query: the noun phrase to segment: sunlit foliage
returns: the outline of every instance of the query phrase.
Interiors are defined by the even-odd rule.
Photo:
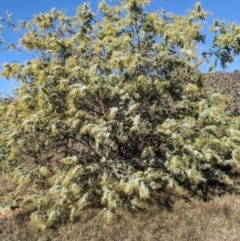
[[[1,164],[12,176],[17,185],[14,196],[27,192],[33,195],[31,220],[38,225],[40,230],[68,220],[73,221],[88,207],[102,207],[104,216],[107,222],[111,221],[116,210],[121,207],[136,209],[143,208],[146,203],[159,202],[160,194],[168,192],[179,195],[195,186],[206,186],[212,181],[223,183],[228,185],[232,184],[229,174],[233,168],[238,168],[240,156],[240,135],[238,117],[231,117],[227,111],[225,97],[217,93],[208,93],[202,89],[202,75],[199,70],[200,61],[198,47],[206,38],[201,33],[202,24],[208,15],[198,3],[186,16],[178,16],[160,11],[148,14],[145,10],[150,1],[144,0],[117,1],[116,5],[109,5],[102,0],[99,4],[99,15],[95,15],[87,4],[78,7],[74,16],[68,17],[63,12],[53,9],[48,13],[35,16],[32,21],[21,25],[24,35],[20,40],[20,48],[30,53],[35,52],[37,57],[23,63],[14,62],[5,64],[1,73],[2,77],[18,79],[21,83],[15,98],[1,104],[0,140]],[[209,53],[203,53],[204,58],[215,55],[224,67],[240,51],[232,39],[239,39],[237,31],[240,27],[236,25],[226,26],[215,22],[213,31],[216,35]]]

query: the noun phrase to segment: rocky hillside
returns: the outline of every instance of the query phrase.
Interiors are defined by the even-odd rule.
[[[226,72],[216,72],[208,74],[207,73],[205,77],[204,88],[208,89],[212,89],[216,92],[219,92],[228,96],[229,98],[229,107],[234,115],[239,115],[240,113],[240,70],[236,70],[232,73]]]

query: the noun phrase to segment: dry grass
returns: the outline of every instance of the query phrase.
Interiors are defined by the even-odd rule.
[[[99,219],[95,218],[81,225],[77,224],[71,225],[60,229],[60,233],[61,239],[54,239],[57,240],[127,240],[131,241],[144,240],[148,241],[151,240],[187,240],[191,241],[194,240],[198,241],[203,240],[227,240],[231,241],[235,240],[239,240],[240,235],[239,224],[240,220],[239,218],[240,210],[239,206],[240,200],[233,196],[226,196],[221,198],[217,198],[207,203],[203,203],[202,201],[192,201],[191,203],[187,203],[182,200],[177,202],[174,207],[173,211],[164,210],[160,211],[154,208],[147,213],[140,213],[133,215],[126,213],[123,214],[121,219],[110,226],[102,223]]]
[[[0,173],[0,194],[3,193],[5,193],[13,190],[14,186],[14,184],[2,173]]]
[[[131,213],[124,211],[120,213],[113,223],[109,225],[103,222],[98,210],[88,210],[83,213],[82,218],[78,222],[66,225],[61,227],[57,230],[50,230],[45,233],[39,233],[30,225],[26,213],[22,213],[14,215],[9,218],[0,220],[0,240],[5,241],[27,241],[25,240],[34,241],[79,241],[103,241],[107,240],[143,241],[159,240],[168,241],[213,241],[217,240],[222,241],[240,241],[240,196],[236,196],[228,194],[222,197],[216,197],[212,200],[208,202],[204,202],[200,200],[195,199],[190,202],[186,202],[182,200],[177,201],[173,207],[172,211],[165,209],[161,210],[155,207],[151,208],[148,212],[136,213]]]

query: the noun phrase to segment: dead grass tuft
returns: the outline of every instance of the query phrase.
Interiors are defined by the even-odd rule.
[[[0,173],[0,193],[6,193],[11,191],[14,190],[14,185],[8,177],[7,177],[2,173]]]

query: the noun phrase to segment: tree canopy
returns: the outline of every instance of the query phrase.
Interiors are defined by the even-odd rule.
[[[207,37],[200,32],[208,15],[198,2],[186,16],[180,16],[160,11],[149,13],[145,11],[145,6],[151,3],[147,0],[123,0],[110,5],[103,1],[99,2],[99,14],[93,13],[87,3],[78,7],[74,16],[66,16],[64,12],[53,9],[48,13],[35,16],[33,20],[16,25],[2,18],[4,24],[23,32],[18,45],[10,44],[8,48],[34,53],[36,57],[24,63],[15,62],[4,64],[1,76],[5,78],[12,78],[22,82],[14,98],[9,98],[0,102],[0,166],[10,173],[17,185],[11,197],[30,192],[34,197],[31,202],[32,211],[31,218],[42,229],[56,224],[59,218],[72,221],[81,214],[82,210],[90,206],[101,207],[107,221],[111,219],[118,208],[123,207],[138,209],[144,208],[145,203],[157,203],[161,201],[161,193],[180,195],[194,187],[208,186],[212,181],[232,185],[231,172],[239,167],[240,153],[240,144],[239,117],[231,115],[224,96],[219,93],[214,93],[203,88],[203,76],[199,69],[200,63],[214,57],[212,69],[220,62],[223,67],[232,62],[240,50],[240,26],[233,24],[227,25],[220,21],[215,20],[211,29],[214,38],[208,52],[203,52],[201,59],[198,47]]]

